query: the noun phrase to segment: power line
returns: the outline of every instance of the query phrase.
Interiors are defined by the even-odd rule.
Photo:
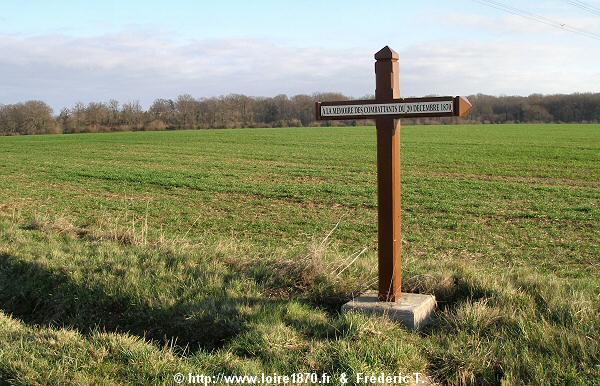
[[[531,13],[531,12],[507,5],[498,1],[492,0],[473,0],[479,3],[516,15],[535,21],[563,30],[574,33],[594,39],[600,40],[600,35],[595,33],[590,32],[553,20],[546,17]]]
[[[534,21],[560,29],[566,31],[588,37],[600,41],[600,34],[589,32],[578,28],[572,27],[566,24],[538,15],[532,13],[528,11],[513,7],[497,1],[491,0],[471,0],[477,3],[515,15]]]
[[[600,7],[595,6],[595,5],[578,0],[568,0],[574,3],[577,3],[583,6],[596,12],[600,12]]]
[[[588,12],[594,15],[599,16],[600,16],[600,8],[598,8],[590,4],[581,1],[573,0],[564,0],[568,3],[572,5]]]
[[[548,18],[546,17],[531,13],[531,12],[507,5],[498,1],[492,0],[473,0],[479,3],[497,9],[538,22],[563,30],[598,40],[600,40],[600,35],[567,25],[566,23],[562,23]]]

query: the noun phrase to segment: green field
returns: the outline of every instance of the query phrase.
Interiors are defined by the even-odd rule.
[[[434,324],[417,334],[379,317],[338,313],[341,304],[365,289],[376,288],[377,270],[375,131],[373,127],[227,130],[0,137],[0,384],[172,384],[174,373],[251,375],[265,373],[327,372],[336,380],[341,373],[423,373],[438,382],[452,384],[600,384],[600,252],[600,125],[457,125],[402,127],[404,290],[436,295],[439,305]]]

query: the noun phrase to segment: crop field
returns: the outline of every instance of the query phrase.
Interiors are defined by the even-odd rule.
[[[509,125],[402,126],[403,290],[436,295],[438,306],[433,324],[419,332],[410,332],[382,317],[339,313],[340,306],[353,296],[377,286],[377,226],[375,129],[371,127],[220,130],[0,137],[0,384],[173,384],[173,374],[238,375],[327,373],[336,381],[343,372],[352,381],[355,374],[422,374],[442,384],[559,384],[588,385],[600,383],[600,125]]]

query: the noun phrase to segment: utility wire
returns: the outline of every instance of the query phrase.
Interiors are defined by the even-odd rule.
[[[531,12],[507,5],[501,2],[493,0],[473,0],[479,3],[507,12],[557,28],[591,38],[593,39],[600,40],[600,34],[590,32],[553,20],[546,17],[531,13]]]
[[[600,8],[598,8],[590,4],[581,1],[571,0],[564,0],[568,3],[572,5],[588,12],[594,15],[599,16],[600,16]]]
[[[479,3],[516,15],[554,27],[574,33],[589,37],[595,39],[600,40],[600,34],[589,32],[578,28],[572,27],[566,24],[538,15],[532,13],[528,11],[507,5],[498,1],[492,0],[473,0]]]
[[[595,6],[595,5],[578,0],[567,0],[575,3],[577,3],[583,6],[596,12],[600,12],[600,7]]]
[[[554,27],[559,29],[591,38],[600,41],[600,34],[589,32],[578,28],[572,27],[564,23],[559,22],[518,8],[513,7],[497,1],[491,0],[471,0],[477,3],[515,15],[534,21]]]

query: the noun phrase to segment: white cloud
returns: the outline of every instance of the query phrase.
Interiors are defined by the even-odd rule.
[[[0,36],[0,52],[10,53],[0,57],[0,104],[26,99],[38,98],[50,101],[55,107],[79,101],[100,100],[114,97],[123,100],[136,98],[147,104],[157,97],[172,97],[182,93],[190,93],[198,97],[234,93],[257,95],[290,94],[335,89],[351,94],[368,92],[371,87],[369,74],[371,67],[370,54],[353,50],[327,50],[316,48],[293,48],[276,45],[263,40],[202,40],[179,43],[166,38],[159,39],[145,33],[124,33],[90,38],[71,38],[59,35],[30,37],[12,36]],[[362,58],[358,62],[347,58]],[[357,79],[356,74],[364,75]]]
[[[0,35],[0,77],[0,103],[9,103],[36,98],[47,101],[56,108],[72,105],[77,101],[107,100],[113,98],[123,101],[136,99],[147,105],[155,98],[189,93],[197,97],[236,93],[263,95],[310,93],[318,91],[340,91],[357,97],[374,92],[373,51],[368,49],[335,49],[312,47],[290,47],[257,39],[198,40],[181,43],[167,36],[140,32],[124,33],[74,39],[63,35],[34,36]],[[401,49],[401,87],[403,95],[491,93],[518,94],[587,91],[600,91],[600,71],[594,65],[600,58],[600,53],[566,45],[525,43],[485,43],[440,41]]]
[[[589,52],[582,47],[562,46],[554,44],[505,43],[501,42],[491,43],[456,42],[452,44],[445,43],[411,48],[404,51],[404,84],[416,93],[424,88],[431,90],[430,93],[445,94],[474,93],[481,92],[493,94],[525,95],[536,92],[547,93],[567,93],[579,91],[600,91],[600,69],[593,64],[600,59],[599,52]]]

